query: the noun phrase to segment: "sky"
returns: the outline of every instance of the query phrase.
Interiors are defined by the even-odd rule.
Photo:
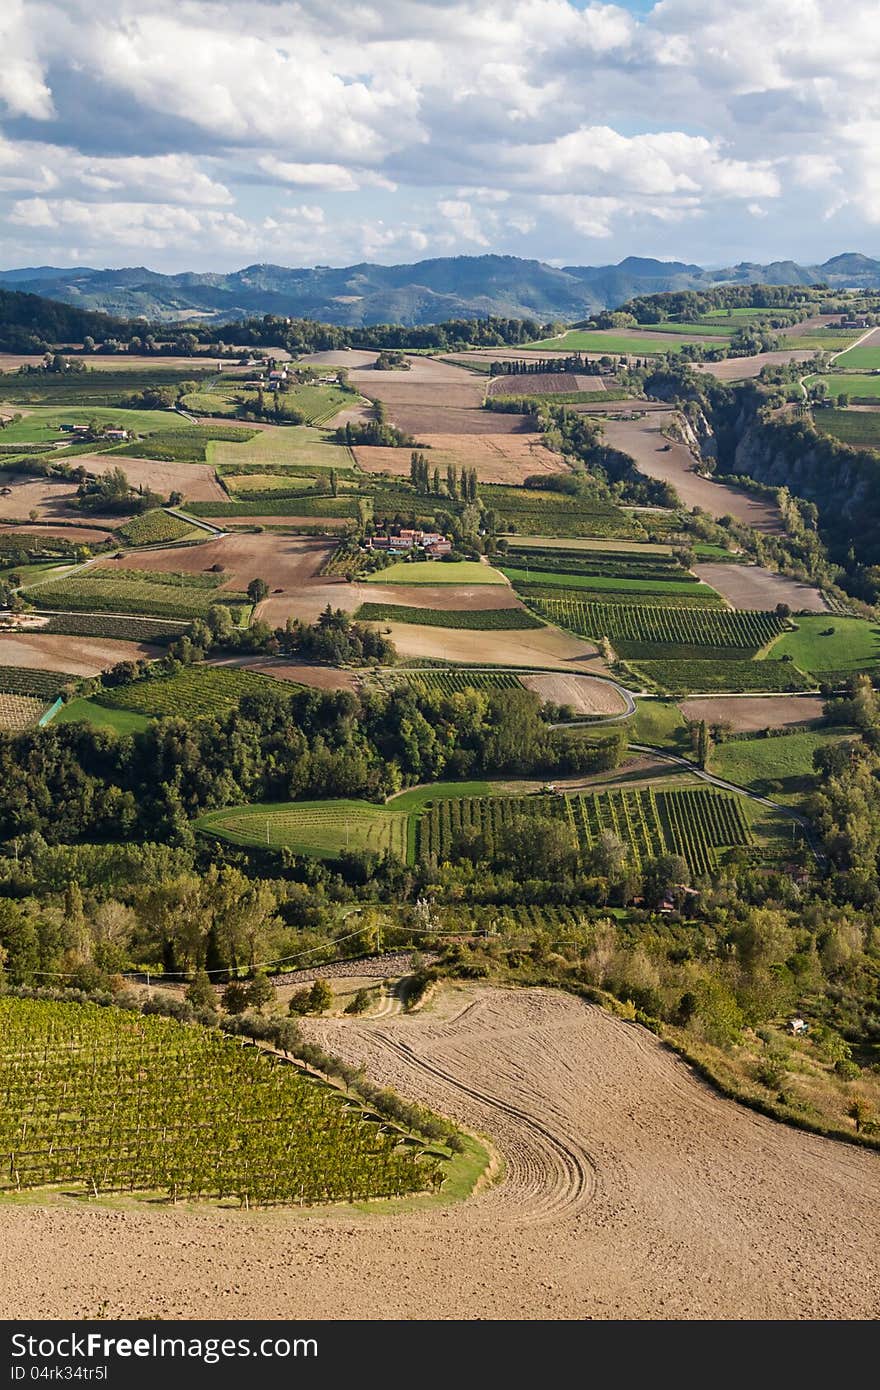
[[[607,4],[576,0],[29,0],[1,0],[0,13],[0,266],[147,266],[162,271],[227,271],[260,262],[297,266],[408,262],[433,256],[506,253],[563,264],[607,264],[635,254],[716,266],[784,258],[814,264],[842,251],[880,252],[880,24],[875,0],[676,0]]]

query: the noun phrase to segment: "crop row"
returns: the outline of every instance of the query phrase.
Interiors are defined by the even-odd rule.
[[[681,854],[694,877],[710,871],[715,865],[715,851],[720,848],[749,845],[750,835],[736,797],[705,788],[655,792],[651,787],[586,794],[444,799],[426,807],[418,822],[417,844],[419,859],[441,862],[478,843],[480,857],[493,858],[499,835],[525,815],[561,819],[570,829],[572,846],[577,848],[583,863],[606,834],[613,834],[621,843],[637,868],[649,859],[667,853]]]
[[[27,591],[28,600],[39,608],[55,608],[87,612],[106,612],[185,619],[203,618],[212,606],[219,602],[230,607],[237,607],[247,603],[246,594],[224,591],[219,597],[214,591],[194,587],[176,588],[167,584],[136,580],[121,582],[78,575],[53,583],[45,583]]]
[[[271,496],[258,501],[242,502],[188,502],[186,509],[192,516],[225,517],[269,516],[290,516],[352,518],[357,516],[357,502],[350,498],[312,496],[289,499],[278,499]]]
[[[356,620],[363,622],[398,622],[456,629],[481,630],[515,630],[535,628],[543,626],[540,620],[524,610],[514,608],[491,610],[442,610],[381,603],[364,603],[355,613]]]
[[[516,592],[527,602],[545,599],[606,605],[613,604],[661,605],[665,608],[695,608],[724,609],[723,601],[717,591],[698,583],[690,585],[654,579],[629,579],[559,574],[533,577],[530,570],[528,580],[523,571],[509,569],[505,566],[502,571],[511,582]]]
[[[784,692],[804,690],[815,686],[815,681],[805,675],[792,664],[776,660],[696,660],[639,660],[637,670],[658,686],[676,695],[698,692],[710,693],[724,691],[739,693],[754,691]]]
[[[54,701],[63,685],[77,678],[69,673],[3,665],[0,669],[0,691],[7,694],[34,697],[47,702]]]
[[[0,732],[16,732],[36,726],[46,709],[46,701],[33,696],[9,693],[0,689]]]
[[[501,671],[435,670],[426,669],[383,673],[382,683],[386,685],[408,685],[424,690],[449,695],[468,690],[490,691],[521,688],[519,676],[512,672]]]
[[[367,1119],[338,1092],[254,1047],[244,1047],[215,1030],[88,1005],[0,999],[0,1186],[14,1191],[60,1183],[81,1185],[90,1193],[158,1191],[173,1197],[234,1198],[247,1205],[318,1202],[394,1195],[435,1186],[441,1178],[438,1158],[422,1159],[421,1146]]]
[[[166,622],[138,617],[128,617],[103,614],[62,612],[51,614],[47,623],[40,631],[60,635],[93,637],[159,644],[164,644],[177,639],[185,633],[188,625],[184,622]]]
[[[786,629],[786,623],[771,612],[723,610],[653,605],[620,605],[584,602],[574,598],[535,598],[534,605],[543,616],[560,625],[585,636],[608,637],[623,655],[640,655],[627,646],[657,645],[661,646],[727,648],[748,653],[760,649]]]
[[[220,715],[237,706],[243,696],[261,693],[278,688],[269,676],[239,668],[195,666],[187,668],[175,675],[141,680],[102,691],[100,703],[153,717],[172,717],[193,718]]]
[[[160,509],[156,509],[137,516],[119,528],[118,533],[129,545],[136,546],[169,543],[182,539],[187,536],[194,530],[193,526],[180,518]]]

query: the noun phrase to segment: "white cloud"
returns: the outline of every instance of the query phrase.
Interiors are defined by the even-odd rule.
[[[716,261],[714,238],[774,238],[773,254],[806,255],[800,243],[828,218],[827,241],[843,223],[848,246],[861,234],[868,252],[880,218],[880,93],[876,79],[877,0],[776,0],[664,0],[642,15],[615,4],[543,0],[296,0],[29,0],[0,0],[0,126],[0,219],[48,238],[61,230],[56,209],[71,208],[82,254],[113,257],[115,247],[140,244],[181,260],[195,245],[209,263],[213,249],[328,259],[495,247],[529,238],[531,254],[570,260],[581,240],[629,237],[621,252],[642,252],[646,229],[677,228],[690,236],[688,258]],[[282,206],[297,190],[324,213],[320,246],[307,213]],[[670,231],[669,254],[683,252]]]

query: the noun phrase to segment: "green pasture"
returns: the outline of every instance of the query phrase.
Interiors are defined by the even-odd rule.
[[[195,829],[241,846],[265,846],[291,849],[294,853],[332,860],[345,853],[371,851],[379,855],[388,849],[403,861],[408,857],[409,812],[358,800],[336,800],[309,802],[265,803],[231,808],[206,814],[195,821]]]
[[[773,642],[766,655],[774,661],[789,656],[795,666],[820,678],[823,672],[849,673],[880,668],[880,625],[860,618],[842,617],[830,613],[796,618],[797,630],[785,633]]]
[[[370,575],[366,582],[370,583],[389,584],[445,586],[451,585],[504,584],[504,578],[499,571],[477,561],[465,561],[449,562],[431,560],[423,562],[409,562],[399,561]]]

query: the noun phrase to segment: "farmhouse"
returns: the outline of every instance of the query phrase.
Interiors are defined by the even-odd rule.
[[[411,529],[401,528],[398,533],[391,535],[379,535],[368,537],[365,543],[367,550],[373,550],[397,552],[419,549],[434,557],[450,553],[452,549],[451,541],[439,533]]]

